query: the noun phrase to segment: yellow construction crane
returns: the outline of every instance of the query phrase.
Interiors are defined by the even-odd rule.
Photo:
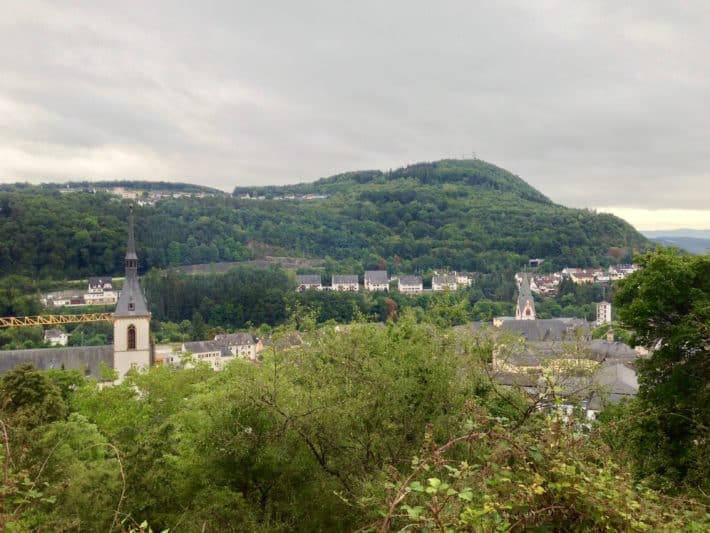
[[[46,325],[66,324],[71,323],[83,323],[103,321],[113,322],[113,317],[112,313],[86,313],[88,314],[64,315],[46,315],[18,317],[0,317],[0,328],[29,326]]]

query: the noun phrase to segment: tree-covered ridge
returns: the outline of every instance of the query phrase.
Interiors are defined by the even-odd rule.
[[[76,181],[60,183],[43,183],[39,185],[32,185],[24,183],[0,184],[0,191],[14,191],[29,190],[37,188],[47,190],[84,190],[88,191],[95,190],[105,190],[111,188],[121,188],[129,190],[156,191],[170,192],[191,194],[192,193],[200,193],[220,195],[227,194],[222,191],[208,186],[176,182],[158,181],[112,180],[105,181]]]
[[[384,265],[393,273],[418,273],[437,268],[486,272],[513,271],[526,264],[528,257],[545,257],[548,267],[583,266],[605,266],[618,260],[607,255],[611,247],[623,248],[629,261],[632,252],[646,248],[649,242],[624,221],[614,216],[558,206],[517,177],[480,161],[446,161],[416,165],[385,174],[376,172],[350,173],[305,185],[264,188],[261,195],[319,194],[327,197],[316,200],[255,200],[236,197],[170,198],[136,208],[136,231],[142,270],[197,263],[253,259],[255,242],[289,255],[334,259],[345,271],[356,272]],[[0,192],[0,275],[15,274],[44,278],[77,278],[93,275],[120,274],[128,204],[107,193],[62,193],[29,187],[20,191]]]
[[[257,196],[262,195],[279,196],[289,194],[331,194],[349,192],[358,185],[377,186],[404,179],[412,179],[416,184],[429,185],[460,184],[499,191],[513,192],[524,198],[543,203],[551,203],[550,200],[519,177],[501,168],[481,160],[444,160],[428,163],[418,163],[387,172],[372,170],[349,172],[318,180],[314,182],[282,186],[250,187],[235,187],[234,195],[252,194]]]

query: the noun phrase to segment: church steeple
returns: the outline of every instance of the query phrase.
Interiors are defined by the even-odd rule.
[[[528,273],[522,273],[516,309],[516,319],[521,320],[536,320],[535,305],[534,300],[530,288],[530,281]]]
[[[113,366],[117,373],[117,380],[119,383],[132,368],[145,368],[150,366],[152,362],[152,349],[150,339],[150,313],[138,279],[138,258],[136,252],[132,208],[128,218],[128,225],[127,248],[124,262],[125,270],[125,278],[113,317],[114,327],[114,343]]]
[[[124,262],[126,280],[130,277],[137,277],[138,258],[136,254],[134,232],[133,213],[133,209],[131,206],[128,219],[128,234],[127,249]]]
[[[117,304],[114,316],[150,316],[142,290],[141,290],[138,278],[138,259],[136,251],[135,242],[133,216],[133,211],[131,207],[128,219],[128,226],[127,247],[124,261],[125,271],[125,278],[121,292]]]

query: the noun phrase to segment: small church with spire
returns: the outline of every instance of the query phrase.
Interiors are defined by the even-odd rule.
[[[138,257],[136,252],[134,232],[133,213],[131,208],[128,223],[128,235],[127,248],[124,262],[125,272],[125,280],[113,316],[114,343],[113,356],[113,367],[117,374],[118,381],[122,380],[126,373],[133,368],[145,368],[151,366],[153,358],[150,337],[150,320],[151,316],[138,277]]]
[[[535,305],[534,300],[531,292],[529,274],[527,273],[522,273],[522,278],[520,283],[519,292],[516,308],[516,320],[536,320]]]
[[[113,323],[113,345],[60,347],[33,349],[24,349],[0,351],[0,374],[7,372],[19,364],[30,363],[40,370],[56,369],[77,370],[98,380],[104,379],[103,369],[107,367],[116,371],[116,383],[121,382],[129,370],[147,368],[153,364],[153,348],[150,338],[150,322],[151,316],[138,277],[138,259],[135,243],[133,213],[132,208],[128,218],[127,248],[124,261],[125,279],[112,319]]]

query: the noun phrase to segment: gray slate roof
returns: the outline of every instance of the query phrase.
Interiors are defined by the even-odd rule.
[[[332,285],[343,284],[358,284],[359,280],[357,275],[332,275]]]
[[[589,342],[590,349],[600,360],[609,361],[613,361],[622,363],[635,361],[639,357],[634,349],[622,342],[616,341],[608,341],[604,339],[595,339]]]
[[[255,345],[258,341],[257,337],[248,333],[234,333],[232,334],[222,334],[216,335],[213,342],[214,342],[221,346],[248,346]]]
[[[559,318],[557,319],[521,320],[505,320],[500,327],[501,330],[508,331],[519,334],[529,341],[547,341],[560,340],[574,336],[575,332],[580,328],[585,335],[591,330],[590,323],[581,319]]]
[[[127,251],[125,257],[125,278],[121,292],[114,313],[114,317],[150,317],[151,313],[148,311],[146,299],[141,289],[137,273],[137,268],[130,267],[128,263],[133,263],[137,264],[137,255],[135,250],[135,246],[133,224],[133,214],[131,209],[128,222],[128,234]]]
[[[635,371],[624,364],[619,363],[615,364],[605,365],[594,375],[595,391],[589,400],[588,409],[599,410],[606,404],[611,403],[617,403],[623,399],[635,396],[638,391],[639,387],[637,376]]]
[[[108,276],[102,277],[88,277],[88,285],[91,287],[98,287],[98,286],[102,287],[106,284],[113,284],[112,277]]]
[[[320,285],[322,281],[320,275],[296,275],[297,285]]]
[[[192,342],[184,342],[184,350],[193,354],[197,354],[217,352],[224,356],[230,356],[232,355],[227,346],[214,341],[196,341]]]
[[[102,346],[73,347],[34,349],[0,351],[0,374],[6,373],[16,366],[25,363],[31,363],[38,369],[42,370],[55,369],[78,370],[85,374],[87,370],[92,377],[101,379],[101,362],[113,369],[113,345],[107,345]]]
[[[521,313],[524,311],[524,310],[528,301],[534,313],[535,310],[535,306],[533,297],[531,293],[530,286],[530,279],[528,273],[522,273],[522,279],[520,284],[518,300],[517,301],[517,306]]]
[[[406,275],[404,276],[400,276],[399,279],[399,283],[403,285],[413,285],[418,286],[422,284],[422,278],[418,276]]]
[[[435,275],[432,279],[432,284],[449,285],[456,285],[456,276],[452,275]]]
[[[366,282],[377,284],[385,284],[389,283],[389,279],[387,271],[381,270],[371,270],[365,271],[364,278]]]
[[[151,314],[148,309],[146,300],[137,277],[127,277],[124,282],[123,288],[121,292],[114,312],[114,316],[119,317],[133,317],[131,316],[141,317],[150,316]]]

